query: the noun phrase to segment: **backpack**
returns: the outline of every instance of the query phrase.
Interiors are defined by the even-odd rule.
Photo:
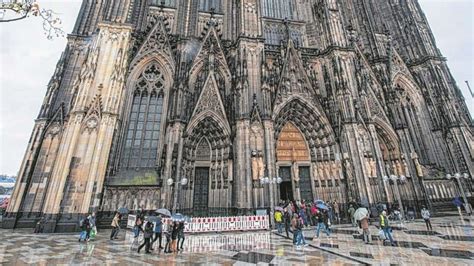
[[[316,206],[313,205],[311,208],[311,214],[314,216],[316,216],[317,212],[317,210]]]

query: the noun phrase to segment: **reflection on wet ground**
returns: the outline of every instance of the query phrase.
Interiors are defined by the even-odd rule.
[[[0,264],[13,265],[36,264],[52,265],[57,264],[182,264],[224,264],[229,265],[242,263],[261,264],[332,264],[337,265],[358,263],[355,261],[324,252],[312,247],[306,247],[301,250],[297,250],[292,246],[292,241],[273,234],[269,232],[252,232],[229,234],[206,234],[186,236],[186,241],[184,245],[184,251],[176,254],[166,254],[159,250],[156,242],[155,250],[150,255],[136,252],[140,240],[134,239],[130,232],[121,231],[119,240],[113,241],[108,240],[109,231],[100,231],[96,240],[88,243],[78,242],[77,235],[32,234],[22,231],[0,230]]]
[[[349,225],[332,225],[332,235],[328,237],[322,234],[319,239],[314,239],[315,228],[304,229],[305,238],[310,245],[300,250],[295,249],[291,239],[269,232],[255,232],[216,234],[187,235],[183,252],[176,254],[165,254],[156,247],[152,254],[137,254],[136,249],[139,243],[129,232],[121,231],[119,241],[108,241],[109,230],[100,231],[97,240],[87,243],[77,242],[77,235],[57,234],[47,234],[37,235],[24,230],[0,230],[0,264],[11,265],[38,264],[46,265],[63,264],[163,264],[167,265],[182,264],[217,264],[232,265],[257,264],[261,265],[274,264],[295,265],[306,264],[313,265],[330,264],[334,265],[351,264],[409,264],[415,262],[427,265],[447,264],[452,265],[474,265],[472,249],[474,217],[467,222],[455,215],[432,219],[433,231],[426,230],[425,224],[421,219],[411,223],[395,224],[400,230],[393,230],[393,236],[397,244],[393,247],[387,242],[380,241],[378,235],[379,229],[374,225],[370,225],[372,244],[366,244],[362,241],[361,230]]]

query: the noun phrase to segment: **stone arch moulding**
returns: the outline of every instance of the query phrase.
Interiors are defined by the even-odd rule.
[[[198,126],[200,122],[209,117],[210,118],[216,121],[218,125],[222,128],[223,132],[226,136],[230,136],[231,135],[231,131],[230,126],[227,121],[225,117],[223,118],[219,115],[213,111],[209,110],[200,113],[194,117],[193,118],[188,124],[188,125],[186,129],[186,134],[189,135],[193,132],[194,129]]]
[[[275,106],[273,110],[272,120],[275,121],[279,118],[281,111],[288,105],[295,101],[298,101],[318,118],[318,121],[323,128],[325,133],[329,136],[329,142],[335,142],[335,135],[331,126],[328,119],[323,111],[319,108],[310,102],[299,95],[293,95],[288,97],[285,101]],[[296,124],[297,128],[300,127]],[[306,140],[309,141],[309,139]]]
[[[130,65],[129,72],[129,76],[126,85],[127,91],[135,86],[135,83],[138,79],[141,73],[145,70],[147,66],[153,63],[157,64],[162,72],[165,82],[165,88],[170,89],[172,88],[174,80],[174,71],[175,67],[174,60],[168,57],[167,55],[160,52],[154,52],[153,54],[138,58],[135,58]]]
[[[406,92],[409,97],[415,101],[417,105],[421,105],[423,103],[423,99],[422,95],[421,95],[417,85],[411,79],[407,77],[402,73],[398,73],[393,79],[393,83],[391,84],[397,85],[397,84],[402,86],[402,87]]]

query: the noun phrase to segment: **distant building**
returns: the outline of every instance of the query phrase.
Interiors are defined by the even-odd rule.
[[[343,210],[349,201],[374,206],[378,201],[392,204],[401,199],[404,206],[417,206],[429,198],[445,200],[459,193],[455,183],[444,180],[437,181],[424,188],[424,179],[456,172],[474,174],[474,126],[464,100],[436,43],[424,14],[416,0],[150,0],[111,1],[84,1],[76,24],[50,83],[34,127],[3,227],[33,227],[36,220],[45,215],[48,220],[45,231],[76,231],[79,217],[94,210],[106,221],[119,208],[152,210],[164,207],[195,216],[216,216],[253,213],[258,209],[270,209],[281,200],[337,200]],[[464,186],[472,191],[472,180],[463,180]]]

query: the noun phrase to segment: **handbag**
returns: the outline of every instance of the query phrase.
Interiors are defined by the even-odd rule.
[[[380,239],[381,240],[385,240],[386,238],[385,234],[383,229],[380,229],[378,233],[378,235]]]
[[[95,238],[97,233],[96,228],[95,226],[94,226],[91,231],[90,234],[90,238],[94,239]]]

